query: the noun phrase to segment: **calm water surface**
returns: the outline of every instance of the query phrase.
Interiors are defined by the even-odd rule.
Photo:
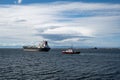
[[[96,49],[98,50],[92,49],[80,49],[81,53],[82,54],[62,54],[61,51],[63,49],[53,49],[49,52],[25,52],[21,49],[0,49],[0,80],[120,80],[120,49]]]

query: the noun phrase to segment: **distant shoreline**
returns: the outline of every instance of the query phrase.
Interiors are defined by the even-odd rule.
[[[24,49],[22,48],[10,48],[0,47],[0,49]],[[98,49],[120,49],[120,48],[95,48]],[[94,48],[73,48],[76,49],[96,49]],[[64,48],[51,48],[54,49],[68,49],[66,48],[62,47]],[[68,48],[69,48],[69,47],[68,46]]]

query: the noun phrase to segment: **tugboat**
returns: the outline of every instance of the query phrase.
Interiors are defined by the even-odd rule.
[[[23,50],[26,51],[39,51],[48,52],[50,49],[49,45],[48,47],[48,42],[46,41],[44,41],[37,46],[23,46]]]
[[[68,49],[64,51],[61,52],[64,54],[80,54],[80,51],[75,51],[71,48]]]

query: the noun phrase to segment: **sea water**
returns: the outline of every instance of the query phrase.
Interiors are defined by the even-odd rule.
[[[62,50],[65,50],[63,49],[52,49],[48,52],[26,52],[21,49],[0,49],[0,80],[120,80],[120,49],[77,49],[81,51],[81,53],[79,54],[62,54]]]

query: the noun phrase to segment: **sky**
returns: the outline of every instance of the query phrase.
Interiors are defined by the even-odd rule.
[[[73,45],[75,47],[101,47],[106,48],[104,47],[111,48],[120,48],[120,0],[0,0],[0,47],[20,47],[24,45],[36,45],[40,42],[44,40],[48,40],[49,46],[54,47],[69,46]]]

